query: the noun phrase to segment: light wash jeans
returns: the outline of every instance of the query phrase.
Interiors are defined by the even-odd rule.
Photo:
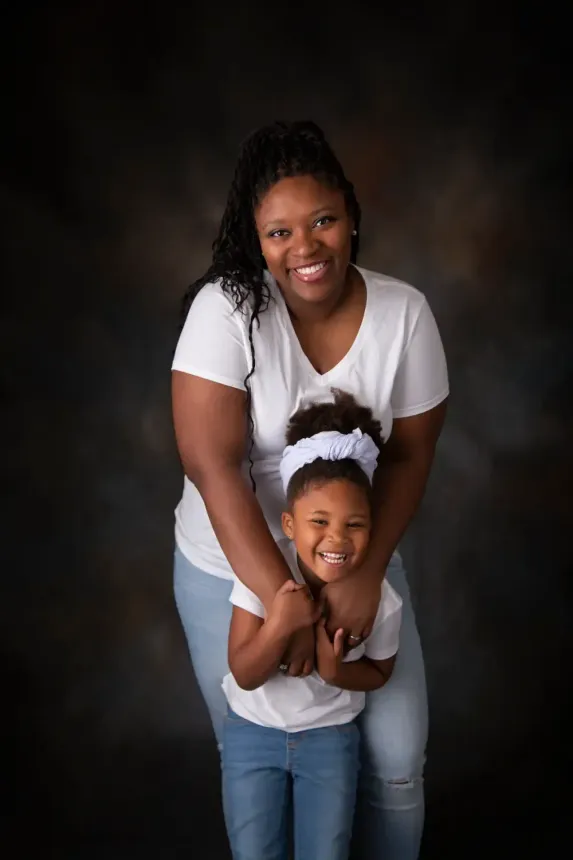
[[[226,824],[233,860],[287,860],[289,853],[289,812],[292,804],[293,813],[294,857],[298,860],[347,860],[352,833],[359,770],[360,734],[355,722],[342,725],[290,733],[274,728],[265,728],[247,721],[228,709],[224,725],[222,759],[223,804]]]
[[[380,690],[367,694],[365,709],[358,719],[361,736],[361,768],[355,826],[364,860],[414,860],[418,857],[424,822],[423,770],[428,727],[427,697],[423,658],[408,587],[400,556],[396,552],[387,570],[387,579],[403,598],[403,615],[399,650],[393,674],[389,682]],[[208,709],[218,743],[221,750],[227,704],[221,686],[223,677],[228,673],[227,642],[232,608],[229,600],[232,582],[211,575],[193,566],[176,547],[174,571],[175,598],[187,640],[197,681]]]

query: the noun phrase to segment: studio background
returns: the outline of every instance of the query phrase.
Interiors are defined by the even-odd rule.
[[[438,321],[450,363],[450,410],[424,503],[403,544],[425,652],[431,709],[424,858],[480,857],[501,839],[522,856],[566,856],[572,757],[569,700],[572,648],[571,508],[572,436],[571,253],[569,90],[564,20],[546,10],[543,20],[474,4],[436,2],[425,15],[403,8],[296,8],[277,5],[177,7],[103,2],[84,7],[19,5],[2,31],[6,127],[0,200],[4,216],[2,265],[7,304],[2,323],[4,389],[11,408],[4,457],[6,481],[1,647],[5,674],[6,828],[19,857],[40,834],[47,855],[62,858],[226,857],[216,755],[171,595],[173,514],[182,480],[170,423],[170,362],[178,331],[179,302],[188,283],[205,271],[240,142],[254,127],[274,119],[311,118],[322,125],[355,185],[363,210],[361,265],[410,281],[426,294]]]

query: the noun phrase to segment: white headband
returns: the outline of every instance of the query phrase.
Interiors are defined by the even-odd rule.
[[[334,461],[349,459],[354,459],[365,473],[371,484],[376,467],[379,450],[370,436],[359,429],[355,429],[351,434],[342,434],[336,431],[324,431],[298,441],[295,445],[288,446],[284,449],[280,466],[280,473],[285,495],[292,477],[301,468],[319,458]]]

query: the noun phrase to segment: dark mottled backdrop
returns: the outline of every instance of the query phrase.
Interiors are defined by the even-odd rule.
[[[566,190],[569,151],[566,19],[486,12],[482,4],[436,2],[423,17],[399,3],[388,13],[283,4],[173,10],[166,4],[93,3],[33,11],[19,3],[3,26],[3,280],[8,288],[2,333],[4,387],[14,408],[4,452],[7,475],[5,596],[2,602],[7,830],[18,839],[7,856],[28,856],[27,841],[41,835],[44,854],[60,858],[225,857],[215,757],[204,710],[194,684],[171,596],[172,513],[182,483],[170,424],[169,367],[177,329],[178,302],[187,283],[205,270],[239,142],[254,126],[274,118],[312,118],[323,124],[358,188],[364,211],[363,265],[409,280],[427,294],[442,330],[451,369],[452,402],[426,501],[404,544],[426,652],[432,711],[426,857],[461,858],[486,855],[497,827],[518,856],[567,856],[555,847],[568,834],[571,712],[565,709],[573,659],[571,551],[571,215]]]

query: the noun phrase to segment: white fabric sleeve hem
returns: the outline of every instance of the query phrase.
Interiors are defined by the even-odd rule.
[[[250,353],[246,328],[246,316],[235,309],[232,300],[222,291],[221,283],[217,282],[204,285],[195,298],[189,311],[179,338],[172,360],[172,368],[234,388],[245,390],[245,379],[249,372],[250,362],[248,357]]]
[[[243,585],[239,580],[235,580],[235,582],[229,599],[232,604],[260,618],[265,618],[264,607],[262,603],[256,596],[256,595]]]
[[[396,595],[401,602],[391,612],[378,620],[371,635],[365,643],[365,655],[369,658],[375,660],[382,660],[387,659],[393,656],[397,653],[399,646],[399,639],[402,617],[402,602],[400,597]]]
[[[449,386],[440,393],[440,394],[429,400],[414,406],[402,409],[392,409],[393,418],[398,418],[411,417],[428,411],[441,403],[448,397],[450,392]]]
[[[240,390],[246,391],[245,385],[234,379],[197,368],[176,360],[173,363],[171,369],[193,375],[203,379],[217,383]]]
[[[397,654],[398,650],[398,645],[393,646],[385,651],[380,650],[373,653],[369,653],[365,655],[370,659],[376,661],[389,659]]]
[[[449,392],[449,383],[446,359],[439,331],[434,316],[425,298],[412,327],[394,378],[390,403],[393,414],[396,418],[412,416],[429,410],[445,399]]]

